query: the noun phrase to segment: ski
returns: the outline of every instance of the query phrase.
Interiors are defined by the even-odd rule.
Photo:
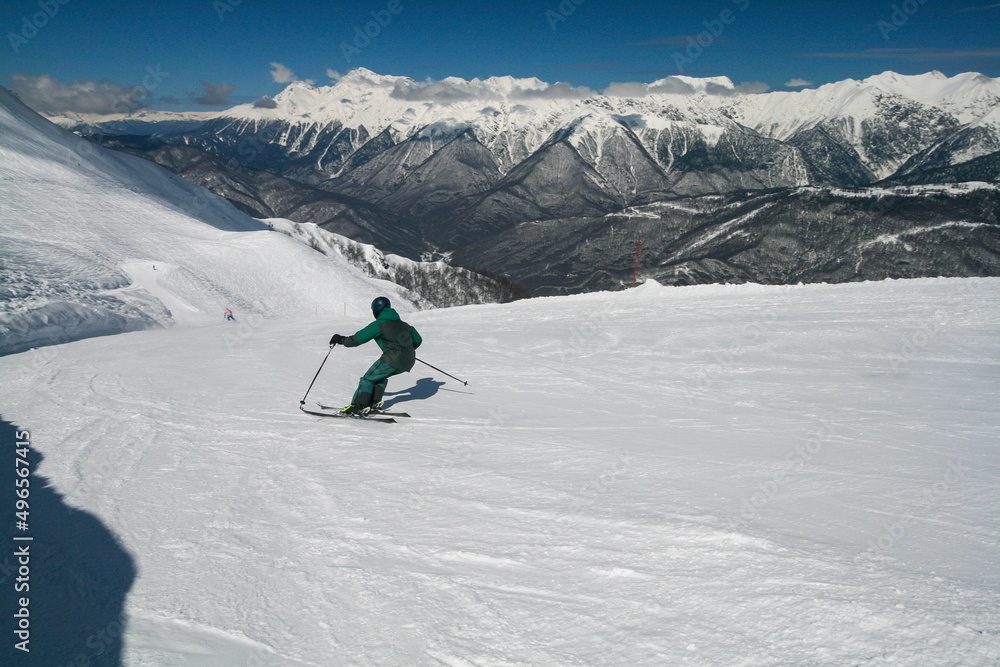
[[[371,416],[323,412],[306,409],[300,405],[300,410],[305,413],[311,415],[323,417],[339,418],[352,419],[364,421],[371,421],[385,423],[396,423],[395,419],[391,417]]]
[[[411,418],[410,414],[403,412],[375,411],[368,413],[377,416],[382,416],[406,418]],[[316,403],[320,408],[326,410],[339,410],[340,408],[325,405],[321,403]]]

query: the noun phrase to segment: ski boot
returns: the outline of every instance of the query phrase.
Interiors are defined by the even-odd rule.
[[[384,406],[383,398],[385,387],[380,385],[375,385],[370,400],[370,412],[375,413],[383,412]]]
[[[341,414],[355,416],[365,416],[370,410],[371,394],[367,392],[357,394],[354,398],[354,402],[341,410]]]

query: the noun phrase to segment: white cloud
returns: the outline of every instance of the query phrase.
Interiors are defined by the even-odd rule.
[[[499,99],[498,95],[492,91],[472,85],[467,81],[455,79],[444,81],[435,81],[429,79],[423,82],[409,81],[397,81],[392,92],[393,97],[409,101],[429,101],[446,103],[478,99]]]
[[[338,71],[327,67],[326,72],[326,76],[330,78],[332,83],[339,81],[342,76]]]
[[[55,114],[68,112],[102,114],[132,113],[147,106],[150,91],[138,86],[123,86],[107,81],[94,82],[85,80],[75,80],[69,85],[47,74],[35,76],[14,74],[12,78],[11,90],[28,106],[41,113]]]
[[[667,77],[648,87],[650,93],[657,94],[691,94],[697,91],[695,87],[686,81],[673,77]]]
[[[270,72],[273,81],[277,83],[286,84],[301,81],[311,86],[315,85],[315,81],[311,79],[299,79],[290,68],[280,63],[274,62],[269,63],[273,69]]]
[[[793,78],[783,84],[786,87],[803,87],[813,85],[813,82],[800,78]]]
[[[634,82],[612,83],[601,93],[608,96],[623,97],[642,97],[652,94],[683,95],[690,95],[702,91],[708,95],[729,96],[740,94],[754,94],[766,92],[769,88],[766,84],[759,82],[750,82],[741,84],[732,88],[712,82],[705,84],[703,89],[687,81],[674,77],[667,77],[653,84],[649,84]]]
[[[284,65],[276,62],[271,62],[270,65],[273,69],[271,70],[270,74],[274,82],[278,83],[287,84],[298,80],[292,70]]]
[[[748,82],[740,84],[735,87],[735,92],[745,94],[759,94],[767,92],[770,88],[766,83],[760,82]],[[723,90],[728,91],[729,89],[720,86]]]
[[[993,4],[982,6],[971,6],[956,10],[955,13],[962,13],[971,12],[992,10],[996,9],[1000,9],[1000,3],[995,3],[997,4]]]
[[[584,99],[593,96],[593,91],[587,87],[581,86],[573,86],[567,83],[558,82],[542,89],[528,88],[515,88],[512,92],[511,97],[517,99]]]
[[[409,81],[397,81],[392,92],[393,97],[409,101],[428,101],[442,103],[462,102],[471,100],[484,101],[496,101],[505,98],[512,100],[537,99],[583,99],[593,95],[593,91],[585,87],[577,87],[561,82],[540,88],[515,86],[506,94],[492,88],[485,82],[477,80],[468,81],[457,78],[449,78],[441,81],[429,79],[423,82]]]
[[[617,97],[644,97],[650,94],[650,85],[638,82],[612,82],[608,87],[601,91],[603,95]],[[658,93],[664,91],[654,91]]]

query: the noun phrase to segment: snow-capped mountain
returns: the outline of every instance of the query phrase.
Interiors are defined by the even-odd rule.
[[[380,278],[393,277],[388,269],[381,274],[355,266],[341,253],[323,253],[308,239],[294,239],[276,232],[282,221],[268,225],[237,210],[229,202],[143,159],[104,149],[48,122],[0,87],[0,355],[95,336],[180,324],[200,324],[220,320],[224,309],[231,308],[245,324],[307,312],[316,315],[343,314],[347,309],[364,316],[371,298],[380,293],[388,294],[403,313],[423,305],[449,305],[448,295],[433,283],[475,285],[458,303],[493,300],[489,289],[506,290],[492,279],[438,263],[405,262],[398,272],[414,286],[434,293],[429,300]],[[353,242],[342,238],[341,245],[348,248]]]
[[[65,113],[61,115],[48,116],[49,120],[60,126],[86,136],[96,133],[111,133],[117,135],[149,135],[159,132],[183,132],[195,129],[204,123],[218,116],[218,112],[173,112],[144,109],[126,115],[116,114]]]
[[[670,77],[647,84],[614,84],[601,94],[561,84],[508,77],[417,82],[406,77],[379,75],[363,68],[354,70],[330,86],[313,86],[297,80],[276,96],[231,108],[201,121],[197,128],[179,128],[177,117],[147,127],[162,141],[192,147],[328,191],[355,198],[418,227],[428,246],[446,251],[506,226],[531,220],[600,215],[669,198],[810,185],[862,186],[895,176],[926,182],[948,169],[993,154],[1000,148],[1000,81],[973,72],[948,77],[937,71],[911,77],[888,72],[862,80],[847,80],[795,92],[750,93],[727,78]],[[120,134],[128,126],[104,122],[84,130]]]
[[[574,147],[588,146],[581,156],[598,171],[605,146],[622,142],[622,133],[636,142],[662,171],[653,181],[674,171],[678,158],[716,146],[721,139],[739,128],[783,143],[795,153],[796,137],[822,127],[834,141],[861,161],[875,179],[889,176],[910,157],[962,127],[981,122],[1000,106],[1000,81],[973,72],[948,77],[937,71],[911,77],[888,72],[859,81],[850,79],[796,92],[744,93],[725,76],[705,79],[677,76],[645,84],[614,84],[602,94],[537,80],[502,77],[468,81],[452,77],[440,81],[420,83],[406,77],[379,75],[362,68],[350,72],[332,86],[316,87],[297,80],[267,103],[242,104],[212,117],[199,116],[205,125],[180,139],[252,163],[269,157],[251,150],[255,144],[273,146],[290,162],[312,154],[312,173],[297,173],[298,180],[317,183],[345,177],[348,187],[359,182],[349,174],[400,142],[415,142],[392,162],[400,176],[469,129],[496,161],[496,172],[502,175],[560,136],[575,135]],[[802,172],[795,163],[773,171],[772,178],[780,174],[794,186],[816,181],[815,167]],[[105,120],[98,126],[122,134]]]
[[[921,75],[904,76],[889,71],[858,82],[851,79],[793,93],[780,92],[742,97],[732,108],[733,118],[767,136],[800,146],[806,137],[813,142],[804,156],[817,171],[830,160],[818,148],[824,144],[831,150],[841,149],[871,175],[869,181],[890,177],[908,160],[977,125],[988,129],[983,138],[988,146],[995,146],[1000,135],[1000,124],[989,119],[1000,107],[1000,81],[975,73],[963,73],[950,78],[936,71]],[[971,158],[955,153],[953,163],[964,161]],[[817,144],[817,135],[824,137]]]
[[[648,84],[615,84],[601,94],[560,84],[507,77],[419,82],[357,69],[327,88],[296,81],[274,98],[222,111],[195,129],[177,133],[166,127],[154,139],[190,153],[177,159],[147,154],[182,174],[205,162],[205,152],[290,179],[340,198],[336,205],[287,206],[285,216],[415,257],[428,250],[452,255],[461,263],[526,280],[537,289],[550,261],[537,256],[523,240],[543,228],[548,239],[535,247],[562,246],[575,236],[576,221],[602,220],[625,210],[688,197],[709,197],[750,192],[783,191],[802,226],[791,231],[802,239],[822,228],[835,235],[828,248],[852,236],[850,215],[868,217],[878,194],[839,207],[835,193],[816,209],[816,198],[795,195],[806,187],[863,187],[879,182],[907,184],[1000,180],[1000,81],[977,74],[903,76],[890,72],[794,92],[748,93],[727,78],[670,77]],[[852,276],[808,263],[793,270],[770,265],[781,253],[748,269],[710,262],[689,273],[704,281],[794,274],[807,281],[837,275],[849,280],[884,275],[863,262]],[[963,252],[900,264],[885,275],[976,275],[997,270],[992,259],[968,263]],[[274,177],[240,179],[240,187],[226,186],[209,173],[194,180],[233,200],[301,200],[300,195],[274,187]],[[992,202],[981,209],[971,199],[996,197],[990,190],[966,197],[957,208],[968,222],[991,224]],[[949,224],[958,219],[933,204],[896,225]],[[516,270],[495,260],[496,249],[506,248],[506,259],[536,257]],[[577,242],[561,251],[572,260],[588,254]],[[565,276],[556,281],[559,289],[592,283]],[[809,225],[820,214],[836,221],[834,226]],[[975,238],[949,238],[948,243],[978,245]],[[316,202],[329,197],[311,195],[301,201]],[[607,286],[613,271],[597,282]]]

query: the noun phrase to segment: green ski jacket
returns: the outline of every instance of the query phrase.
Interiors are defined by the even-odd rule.
[[[415,363],[415,350],[423,341],[416,329],[401,320],[397,312],[391,308],[385,308],[379,314],[376,320],[353,335],[343,339],[342,344],[347,347],[354,347],[374,340],[383,352],[381,360],[393,367],[405,372],[410,371]]]

